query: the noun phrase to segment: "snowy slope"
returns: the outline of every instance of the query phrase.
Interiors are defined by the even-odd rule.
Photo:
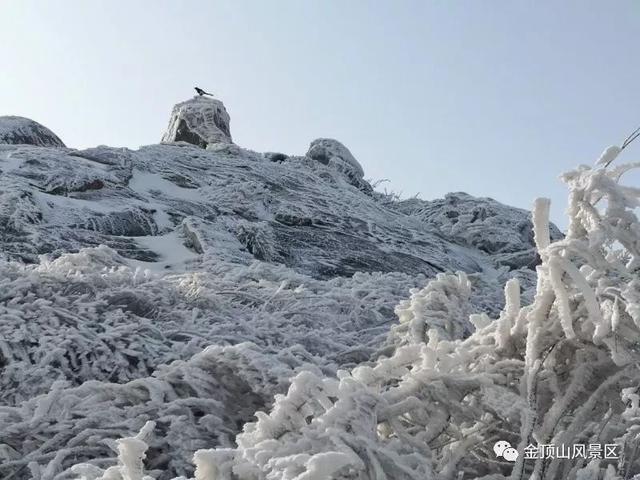
[[[442,221],[425,220],[423,216],[382,205],[374,196],[353,186],[343,173],[307,157],[287,157],[285,161],[273,162],[256,153],[233,146],[227,149],[205,150],[192,146],[154,145],[134,151],[101,147],[84,151],[16,146],[0,146],[0,224],[3,228],[2,251],[10,258],[19,258],[31,264],[42,254],[58,255],[89,246],[108,245],[128,259],[151,262],[159,257],[146,238],[178,232],[177,241],[189,246],[203,263],[214,257],[245,264],[258,260],[281,264],[317,278],[351,275],[358,271],[372,271],[432,274],[459,269],[468,272],[481,271],[485,265],[497,265],[492,256],[502,251],[487,251],[453,231]],[[519,223],[505,221],[501,231],[504,242],[511,242],[511,250],[519,247],[511,239],[530,227],[525,211],[504,208]],[[469,224],[474,236],[481,236],[488,226]],[[476,205],[470,200],[460,212],[464,218]],[[520,245],[521,251],[530,251],[530,245],[523,240]],[[497,236],[495,228],[491,232],[492,238]]]
[[[502,284],[510,277],[520,278],[526,290],[534,285],[531,223],[526,212],[468,196],[455,207],[466,228],[452,227],[440,201],[415,204],[384,201],[364,179],[363,168],[343,144],[331,139],[314,140],[305,156],[253,152],[232,144],[229,130],[222,139],[213,128],[228,130],[228,117],[210,117],[213,100],[196,98],[175,107],[164,143],[132,150],[102,146],[84,150],[0,144],[0,432],[9,432],[0,437],[0,477],[51,479],[77,461],[113,455],[106,440],[132,435],[148,420],[157,421],[156,464],[170,475],[191,474],[190,455],[199,448],[233,445],[234,437],[257,410],[270,409],[274,394],[285,392],[291,377],[302,370],[326,376],[392,352],[399,340],[388,334],[398,304],[440,272],[467,271],[473,288],[460,311],[496,314],[503,304]],[[458,325],[431,325],[454,338],[470,335],[472,328],[463,314]],[[182,118],[199,138],[176,136]],[[473,213],[487,204],[494,210],[491,223]],[[504,262],[504,254],[528,256],[528,262]],[[485,237],[506,248],[489,248],[475,240]]]

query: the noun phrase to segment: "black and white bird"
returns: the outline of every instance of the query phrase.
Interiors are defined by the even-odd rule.
[[[211,94],[196,86],[197,87],[194,87],[199,96],[207,95],[209,96],[213,96],[213,94]]]

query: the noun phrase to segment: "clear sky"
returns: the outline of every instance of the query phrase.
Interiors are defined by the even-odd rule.
[[[557,175],[569,168],[595,160],[606,146],[619,142],[640,124],[640,1],[493,1],[231,0],[227,1],[107,0],[0,0],[0,115],[27,115],[54,130],[69,147],[104,145],[134,147],[159,142],[173,104],[192,96],[195,84],[215,93],[227,105],[234,142],[255,150],[303,154],[314,137],[333,137],[343,142],[359,160],[370,180],[389,179],[383,186],[408,197],[418,193],[425,199],[437,198],[451,191],[464,191],[528,209],[536,196],[552,197],[553,218],[563,226],[566,192]],[[640,157],[639,142],[624,155],[629,159]]]

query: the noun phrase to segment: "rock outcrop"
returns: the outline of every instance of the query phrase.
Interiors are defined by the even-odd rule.
[[[306,156],[327,165],[334,166],[340,170],[349,170],[356,176],[361,179],[364,175],[364,170],[360,164],[346,147],[337,140],[324,138],[319,138],[311,142],[309,149]]]
[[[61,141],[59,137],[46,127],[37,122],[27,118],[16,116],[0,116],[0,144],[23,144],[47,147],[60,147],[64,148],[65,144]]]
[[[319,138],[311,142],[308,152],[306,153],[306,157],[319,162],[330,167],[344,175],[348,182],[364,192],[371,193],[373,189],[370,184],[363,179],[364,175],[364,171],[362,167],[349,150],[343,144],[336,140],[325,138]]]
[[[176,104],[172,111],[168,127],[162,138],[162,143],[185,142],[204,148],[215,143],[233,143],[230,131],[230,117],[221,101],[210,97],[202,96],[196,96],[189,100]]]
[[[490,198],[478,198],[463,192],[448,193],[444,198],[428,201],[417,199],[410,199],[394,203],[389,206],[405,214],[420,218],[430,229],[434,229],[444,237],[466,246],[472,247],[491,255],[498,264],[517,269],[523,267],[533,269],[539,262],[534,243],[531,213],[525,210],[507,206]],[[550,227],[551,240],[559,240],[564,236],[553,223]]]

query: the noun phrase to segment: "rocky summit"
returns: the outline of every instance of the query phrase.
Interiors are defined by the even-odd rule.
[[[230,118],[222,101],[206,96],[196,96],[191,99],[177,104],[173,109],[167,130],[162,138],[162,142],[177,142],[184,141],[205,148],[209,145],[220,143],[232,143],[230,128]]]

